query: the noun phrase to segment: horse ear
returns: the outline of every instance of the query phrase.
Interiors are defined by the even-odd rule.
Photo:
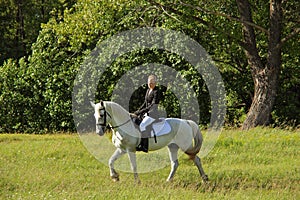
[[[91,106],[94,108],[95,108],[95,104],[91,101],[90,102]]]
[[[104,103],[101,99],[100,104],[103,108],[104,107]]]

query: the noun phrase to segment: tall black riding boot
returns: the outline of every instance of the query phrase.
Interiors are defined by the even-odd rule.
[[[142,151],[146,153],[148,152],[148,138],[141,138],[141,142],[140,143],[136,148],[137,151]]]
[[[142,151],[146,153],[148,152],[148,147],[149,145],[148,138],[141,138],[141,141]]]
[[[148,138],[151,136],[151,127],[146,127],[146,130],[144,131],[142,131],[141,136],[141,140],[140,145],[135,149],[138,151],[142,151],[147,153],[148,152],[149,140]]]

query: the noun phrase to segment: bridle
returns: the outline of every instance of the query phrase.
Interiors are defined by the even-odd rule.
[[[123,123],[120,124],[115,126],[111,126],[110,124],[107,124],[107,117],[108,115],[111,119],[112,118],[109,112],[107,112],[104,106],[101,107],[104,107],[99,110],[100,112],[100,117],[103,117],[103,123],[97,123],[95,124],[101,126],[102,129],[105,130],[105,128],[113,130],[111,129],[115,129],[120,127],[130,122],[132,120],[130,119],[129,119]],[[103,111],[103,114],[101,114],[101,111]]]

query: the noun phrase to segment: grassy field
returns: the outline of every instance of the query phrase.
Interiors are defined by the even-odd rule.
[[[0,199],[131,199],[244,199],[288,199],[300,199],[300,131],[286,131],[278,129],[258,128],[250,131],[229,130],[223,131],[216,145],[210,154],[203,159],[203,166],[210,179],[209,184],[203,184],[197,170],[185,155],[180,157],[180,164],[175,179],[171,184],[165,182],[169,172],[169,166],[154,172],[140,174],[141,184],[135,184],[132,173],[120,172],[120,182],[114,183],[110,180],[108,167],[94,158],[83,145],[77,134],[32,135],[14,134],[0,134]]]

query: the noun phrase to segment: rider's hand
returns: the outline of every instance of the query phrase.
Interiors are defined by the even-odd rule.
[[[133,113],[130,113],[130,116],[134,118],[137,118],[138,117],[137,114]]]

